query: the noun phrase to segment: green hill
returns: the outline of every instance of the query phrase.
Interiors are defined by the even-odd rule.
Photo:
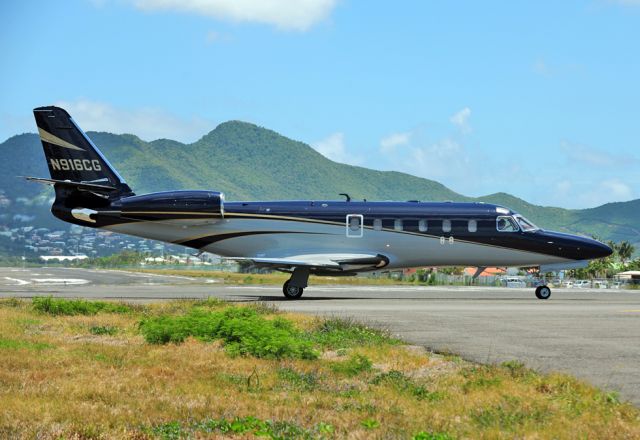
[[[146,142],[133,135],[118,135],[93,131],[89,135],[137,193],[176,189],[210,189],[223,191],[229,200],[272,199],[334,199],[342,192],[348,192],[352,197],[373,200],[445,200],[462,201],[477,200],[504,205],[520,212],[543,228],[598,236],[603,239],[628,240],[640,246],[640,200],[620,203],[612,203],[591,209],[577,210],[537,206],[505,193],[498,193],[474,199],[457,193],[437,182],[397,172],[384,172],[332,162],[307,145],[287,138],[273,131],[245,122],[232,121],[221,124],[195,143],[186,144],[166,139]],[[2,208],[5,212],[0,215],[0,225],[11,223],[16,212],[35,217],[34,223],[60,224],[48,214],[47,198],[51,196],[51,190],[23,180],[16,176],[48,176],[40,141],[36,134],[23,134],[10,138],[0,145],[0,188],[11,201],[13,209]]]

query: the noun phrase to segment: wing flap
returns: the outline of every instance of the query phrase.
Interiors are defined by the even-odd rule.
[[[379,254],[308,254],[286,257],[232,257],[226,258],[227,260],[242,261],[248,261],[258,266],[264,266],[276,268],[285,268],[289,269],[297,267],[307,267],[313,269],[317,269],[341,271],[354,271],[381,268],[387,265],[389,261],[387,257]]]

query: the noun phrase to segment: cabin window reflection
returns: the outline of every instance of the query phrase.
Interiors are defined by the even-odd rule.
[[[442,228],[443,232],[451,232],[451,220],[443,220],[442,224]]]
[[[468,231],[473,233],[476,232],[477,232],[477,221],[475,220],[469,220],[468,223]]]
[[[382,229],[382,220],[380,219],[374,219],[373,224],[373,229],[377,231],[381,231]]]
[[[403,221],[400,219],[396,219],[394,222],[394,230],[398,231],[402,231],[403,229]]]
[[[428,230],[428,221],[426,220],[420,220],[418,224],[418,228],[420,232],[427,232]]]

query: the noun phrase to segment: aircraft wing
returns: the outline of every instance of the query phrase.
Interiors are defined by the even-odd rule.
[[[389,262],[388,258],[383,255],[377,254],[306,254],[283,257],[232,257],[226,258],[227,260],[242,261],[248,261],[257,266],[270,267],[277,269],[292,269],[298,267],[307,267],[311,269],[340,272],[345,271],[367,270],[385,267]]]

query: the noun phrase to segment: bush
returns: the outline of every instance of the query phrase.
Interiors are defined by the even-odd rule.
[[[111,336],[116,334],[118,330],[117,327],[105,325],[103,326],[93,326],[89,328],[90,333],[94,335],[107,335]]]
[[[76,299],[72,300],[59,298],[50,297],[34,297],[32,304],[34,310],[53,315],[94,315],[100,312],[113,313],[124,313],[128,312],[132,309],[124,304],[120,304],[97,301],[91,301]]]
[[[219,311],[211,311],[200,309],[195,309],[182,316],[163,316],[151,318],[142,321],[139,327],[146,341],[153,344],[180,343],[188,337],[194,337],[207,341],[222,339],[228,352],[233,355],[250,355],[260,358],[279,359],[283,358],[316,359],[318,355],[310,342],[303,339],[298,331],[289,320],[278,317],[272,320],[267,320],[253,309],[245,307],[232,307]]]

